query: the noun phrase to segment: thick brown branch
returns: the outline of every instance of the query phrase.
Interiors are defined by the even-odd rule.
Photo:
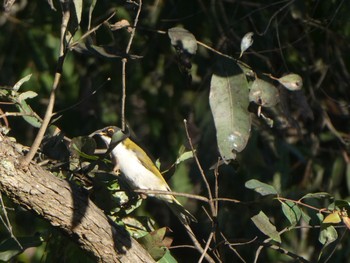
[[[104,213],[89,200],[88,195],[80,189],[66,181],[56,177],[36,164],[29,164],[28,169],[23,170],[19,168],[18,161],[23,154],[19,151],[19,146],[0,134],[0,191],[7,195],[10,199],[24,207],[35,212],[41,217],[47,220],[54,226],[58,227],[80,245],[80,247],[89,253],[99,262],[154,262],[147,252],[124,230],[111,225]]]

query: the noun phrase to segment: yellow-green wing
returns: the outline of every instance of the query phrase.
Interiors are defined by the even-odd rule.
[[[157,168],[156,166],[146,153],[145,154],[144,150],[131,140],[128,138],[124,140],[125,147],[133,149],[133,150],[136,154],[138,158],[144,166],[158,177],[166,184],[167,184],[160,172]]]

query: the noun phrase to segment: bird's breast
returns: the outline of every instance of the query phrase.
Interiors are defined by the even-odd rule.
[[[167,191],[167,185],[159,178],[153,173],[144,166],[139,160],[134,152],[128,149],[121,143],[114,148],[113,153],[116,157],[119,167],[121,171],[130,185],[132,187],[138,189],[143,189],[158,190]]]

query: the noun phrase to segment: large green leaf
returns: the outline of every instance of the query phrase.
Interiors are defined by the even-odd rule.
[[[78,25],[80,25],[82,14],[83,5],[83,1],[81,0],[73,0],[74,7],[75,11],[75,14]]]
[[[276,229],[276,228],[269,220],[269,219],[264,212],[260,211],[259,214],[256,215],[251,218],[251,219],[257,228],[263,233],[268,236],[275,241],[281,243],[281,239],[280,235]]]
[[[338,237],[338,235],[336,230],[333,225],[327,224],[322,224],[321,226],[321,230],[319,236],[319,242],[325,246],[326,246],[335,241]]]
[[[22,85],[24,83],[30,80],[30,79],[32,75],[33,74],[30,74],[26,76],[21,79],[13,86],[13,90],[16,91],[20,90],[19,89]]]
[[[244,74],[233,61],[227,59],[221,60],[217,69],[212,76],[211,81],[209,101],[214,120],[219,151],[224,161],[227,162],[232,159],[236,159],[236,152],[240,152],[245,148],[249,138],[251,126],[251,121],[248,110],[249,100],[249,94],[248,83]]]
[[[301,211],[299,207],[295,202],[287,201],[286,202],[282,202],[282,210],[284,214],[292,226],[295,226],[299,221],[301,217]]]
[[[261,79],[257,78],[256,78],[253,83],[250,90],[249,95],[249,101],[253,101],[257,104],[266,107],[272,107],[276,105],[279,101],[279,97],[278,90],[270,83]]]
[[[268,184],[261,182],[260,181],[255,179],[251,179],[245,183],[245,187],[249,189],[251,189],[255,191],[263,196],[268,195],[277,195],[278,193],[276,189],[272,186]]]
[[[166,235],[169,230],[167,228],[163,227],[148,234],[138,239],[138,240],[145,248],[155,260],[158,260],[162,258],[166,253],[168,249],[172,242],[172,238],[167,237]],[[163,261],[166,262],[168,261]]]

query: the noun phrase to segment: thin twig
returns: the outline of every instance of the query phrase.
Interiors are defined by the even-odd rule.
[[[125,112],[126,92],[126,67],[127,59],[125,56],[122,60],[122,100],[121,115],[121,119],[122,129],[124,132],[125,128]],[[139,0],[138,8],[137,13],[135,17],[134,22],[128,43],[125,54],[128,55],[135,35],[136,29],[136,27],[138,23],[138,19],[141,12],[142,6],[142,0]]]
[[[293,258],[299,260],[297,261],[305,263],[309,263],[311,262],[307,260],[302,257],[291,252],[285,249],[280,246],[268,243],[269,242],[273,239],[272,238],[268,238],[263,241],[257,250],[255,256],[254,263],[257,263],[258,258],[262,249],[265,247],[271,248],[279,252],[289,256]],[[277,234],[281,235],[286,232],[291,230],[289,229],[291,228],[287,227],[283,229]]]
[[[238,203],[242,203],[240,200],[228,198],[223,198],[219,197],[221,198],[213,198],[212,201],[220,201],[229,202]]]
[[[202,247],[198,240],[197,239],[190,226],[186,224],[184,226],[189,235],[197,250],[201,253],[201,258],[204,254],[205,259],[209,262],[211,263],[215,263],[214,259],[208,254],[206,252]]]
[[[68,49],[72,50],[77,44],[93,33],[100,28],[100,26],[104,24],[110,20],[115,14],[115,12],[113,12],[109,17],[102,22],[96,26],[89,30],[85,33],[77,40],[68,46]]]
[[[295,200],[287,198],[281,197],[277,197],[277,198],[280,202],[285,201],[293,202],[294,203],[308,208],[319,212],[323,212],[330,213],[327,209],[323,208],[319,208],[309,205],[305,203],[301,202],[301,198],[300,200]]]
[[[6,209],[5,204],[4,206],[2,195],[0,191],[0,201],[4,215],[4,216],[6,220],[6,224],[2,216],[0,216],[0,218],[2,222],[10,234],[11,235],[11,239],[12,237],[19,246],[21,250],[22,249],[23,249],[22,245],[20,243],[13,233],[12,226],[9,220]]]
[[[236,244],[230,243],[227,239],[225,235],[221,232],[220,231],[221,236],[224,240],[224,244],[229,246],[228,247],[238,256],[238,257],[242,262],[246,263],[246,262],[243,258],[234,247],[236,245],[238,244]],[[241,243],[237,245],[244,245],[254,242],[257,238],[256,236],[255,238],[247,242]]]
[[[188,120],[184,119],[185,130],[186,132],[187,138],[189,142],[192,153],[203,180],[206,186],[208,192],[209,200],[209,207],[210,205],[211,214],[216,218],[217,213],[216,212],[215,203],[213,200],[213,198],[209,183],[206,177],[203,169],[200,163],[195,150],[192,143],[191,137],[190,137],[187,125],[187,121]],[[212,221],[213,227],[213,231],[210,235],[207,242],[206,247],[202,252],[201,256],[200,261],[204,259],[202,258],[205,257],[208,261],[208,258],[206,257],[210,256],[206,253],[210,245],[213,236],[215,231],[215,221]]]
[[[170,249],[187,248],[194,249],[197,249],[192,245],[177,245],[175,246],[171,246]]]
[[[337,249],[340,249],[339,245],[340,245],[345,236],[345,234],[349,233],[348,232],[346,228],[342,233],[340,238],[337,241],[337,245],[335,246],[334,247],[327,257],[324,261],[324,263],[327,263],[331,258],[333,256]]]
[[[155,195],[153,194],[162,195],[171,195],[185,197],[202,201],[209,203],[209,199],[205,197],[197,195],[192,194],[182,193],[170,191],[153,190],[143,189],[135,189],[134,192],[139,193],[148,194]]]
[[[89,94],[80,100],[76,103],[68,107],[54,113],[53,112],[53,116],[57,115],[72,109],[80,105],[85,102],[93,96],[102,88],[106,85],[105,84],[111,80],[110,78],[107,78],[107,80]],[[104,150],[105,152],[105,149]]]
[[[197,261],[200,263],[202,262],[204,258],[207,253],[208,248],[209,249],[211,243],[211,239],[212,240],[214,236],[214,232],[211,232],[206,243],[206,245],[199,260]]]
[[[21,116],[28,116],[36,118],[38,121],[42,122],[42,120],[38,115],[33,112],[29,113],[19,112],[6,112],[0,115],[0,119],[1,118],[8,116],[12,116],[16,117]]]
[[[215,212],[216,210],[214,206],[213,198],[209,183],[207,179],[199,161],[195,150],[193,146],[192,141],[189,134],[187,125],[187,121],[185,118],[184,122],[186,133],[190,146],[194,158],[203,180],[206,186],[209,198],[209,203],[211,210],[212,215],[215,215]]]
[[[52,114],[54,108],[56,91],[58,87],[60,82],[62,69],[64,60],[66,55],[65,40],[67,29],[68,24],[70,17],[70,1],[61,1],[61,5],[63,14],[62,17],[61,30],[60,49],[58,63],[56,71],[52,88],[50,94],[49,101],[42,124],[30,149],[28,153],[21,161],[21,166],[26,167],[31,161],[35,155],[40,146],[42,140],[44,136],[46,130],[51,120]]]

